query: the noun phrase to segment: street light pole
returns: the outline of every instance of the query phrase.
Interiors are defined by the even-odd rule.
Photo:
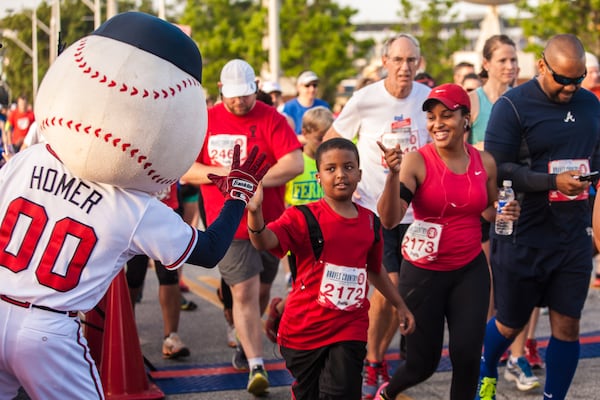
[[[0,37],[4,37],[11,40],[13,42],[20,48],[29,56],[34,60],[34,51],[26,44],[19,39],[16,31],[7,29],[0,29]],[[37,87],[36,74],[37,72],[35,66],[33,69],[33,90],[34,98],[37,91]],[[32,32],[34,36],[36,34]]]

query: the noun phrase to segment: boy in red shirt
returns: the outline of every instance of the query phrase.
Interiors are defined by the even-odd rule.
[[[323,239],[322,253],[316,260],[306,219],[297,207],[288,207],[281,217],[266,226],[262,213],[262,193],[256,194],[248,205],[248,228],[252,243],[257,249],[269,251],[282,258],[289,250],[297,256],[297,271],[278,331],[278,342],[287,367],[296,380],[291,387],[295,400],[320,398],[324,395],[329,398],[361,399],[361,375],[366,349],[369,304],[367,278],[397,309],[401,323],[400,330],[403,335],[410,334],[415,328],[414,318],[385,272],[381,269],[383,241],[375,239],[380,229],[373,212],[354,203],[351,198],[361,177],[358,153],[354,144],[347,139],[335,138],[321,144],[316,152],[317,178],[323,189],[324,198],[306,205],[319,223]]]

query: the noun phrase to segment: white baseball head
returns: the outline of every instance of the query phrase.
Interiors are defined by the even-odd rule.
[[[196,44],[177,27],[154,16],[137,12],[127,12],[113,17],[88,36],[83,38],[65,50],[50,68],[42,81],[36,99],[34,109],[41,131],[58,157],[78,177],[106,184],[153,193],[177,181],[189,168],[199,153],[206,133],[207,116],[204,92],[201,85],[202,59]]]

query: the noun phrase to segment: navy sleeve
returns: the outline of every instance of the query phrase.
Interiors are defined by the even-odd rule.
[[[186,262],[192,264],[208,268],[213,268],[223,258],[233,239],[243,215],[245,208],[245,203],[240,200],[227,200],[217,218],[205,231],[198,231],[198,239],[195,246]]]
[[[497,166],[497,185],[502,187],[502,181],[506,179],[512,180],[513,188],[518,192],[533,192],[546,191],[556,188],[556,175],[531,170],[531,157],[525,136],[523,124],[517,107],[509,97],[501,96],[494,105],[487,126],[484,147],[493,156]]]

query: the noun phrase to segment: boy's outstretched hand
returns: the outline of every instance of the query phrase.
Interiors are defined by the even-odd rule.
[[[257,190],[259,183],[270,168],[270,164],[265,162],[266,156],[262,153],[257,159],[258,149],[257,145],[253,147],[244,164],[240,165],[240,144],[234,146],[234,150],[231,169],[227,176],[223,176],[212,174],[206,175],[219,189],[227,199],[238,199],[243,201],[247,204]]]
[[[256,211],[261,207],[263,199],[263,187],[262,183],[259,183],[258,188],[254,195],[247,204],[246,209],[251,213],[255,212]]]

